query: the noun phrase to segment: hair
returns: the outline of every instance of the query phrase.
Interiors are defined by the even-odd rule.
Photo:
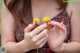
[[[27,23],[25,24],[27,25],[33,21],[32,13],[31,8],[31,0],[10,0],[9,4],[7,1],[8,0],[4,0],[4,2],[7,7],[14,17],[16,23],[20,30],[20,31],[24,31],[23,23]],[[64,9],[67,7],[67,3],[65,2],[62,1],[64,0],[56,0],[60,6],[59,10]],[[7,3],[8,3],[8,4],[7,5]]]

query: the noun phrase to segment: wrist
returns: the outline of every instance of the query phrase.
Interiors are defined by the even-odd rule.
[[[26,43],[25,40],[22,40],[22,41],[18,43],[18,48],[19,46],[20,51],[25,52],[31,51],[30,50],[30,49]]]
[[[59,52],[62,53],[64,53],[64,43],[62,43],[61,48]]]
[[[64,51],[64,45],[63,44],[65,43],[62,44],[55,49],[52,50],[55,51],[57,53],[63,53]]]

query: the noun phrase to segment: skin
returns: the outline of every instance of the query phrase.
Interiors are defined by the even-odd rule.
[[[63,23],[64,22],[59,23],[55,21],[51,21],[50,23],[52,23],[50,24],[56,26],[50,30],[48,30],[46,29],[47,25],[45,23],[40,25],[40,26],[35,29],[32,31],[30,30],[34,28],[35,24],[35,21],[34,24],[30,24],[25,28],[24,33],[24,39],[21,41],[17,43],[15,41],[14,32],[16,27],[15,25],[15,21],[13,16],[3,3],[2,12],[2,16],[1,20],[2,26],[2,46],[7,48],[7,53],[22,53],[27,52],[33,49],[41,48],[47,41],[49,45],[49,46],[51,49],[52,50],[58,53],[80,53],[80,37],[79,39],[80,35],[79,33],[80,31],[80,26],[79,22],[80,24],[80,20],[79,16],[80,18],[79,12],[80,14],[80,6],[79,8],[80,4],[78,3],[68,3],[67,10],[68,14],[71,18],[70,23],[71,21],[71,32],[72,30],[71,35],[71,42],[67,43],[62,42],[65,40],[65,39],[67,35],[67,31]],[[53,17],[62,11],[63,10],[59,11],[54,8],[60,7],[57,5],[59,4],[56,4],[55,0],[46,0],[48,1],[44,0],[36,0],[34,1],[32,0],[32,11],[33,17],[37,16],[38,17],[41,19],[41,17],[45,16],[46,15],[50,17]],[[36,10],[37,8],[38,10],[38,11]],[[46,11],[49,10],[51,11]],[[40,31],[37,31],[38,30]]]

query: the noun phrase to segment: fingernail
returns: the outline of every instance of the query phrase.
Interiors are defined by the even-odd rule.
[[[47,22],[46,25],[49,26],[50,26],[50,22]]]
[[[32,23],[33,24],[35,24],[34,20]]]
[[[61,24],[62,27],[64,25],[62,21]]]
[[[52,24],[54,24],[54,21],[49,22]]]

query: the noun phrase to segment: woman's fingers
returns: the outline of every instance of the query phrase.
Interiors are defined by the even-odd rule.
[[[45,35],[45,37],[40,40],[37,41],[36,45],[40,45],[41,48],[47,41],[48,39],[48,35],[49,34]]]
[[[48,37],[48,33],[47,35],[48,30],[46,29],[44,29],[41,33],[35,36],[34,34],[32,40],[32,41],[36,46],[37,48],[41,48],[47,41]]]
[[[36,41],[38,41],[45,37],[47,34],[48,30],[46,29],[44,30],[39,34],[36,36],[35,37]]]
[[[46,24],[42,24],[42,25],[34,29],[31,33],[33,33],[33,35],[37,35],[38,34],[48,26]]]
[[[25,28],[24,32],[27,33],[31,31],[31,28],[32,30],[35,26],[35,22],[32,23],[34,24],[30,24]]]
[[[49,22],[52,23],[50,24],[58,27],[59,27],[59,29],[63,30],[61,31],[66,31],[66,29],[64,25],[63,26],[61,21],[61,23],[54,21]]]

